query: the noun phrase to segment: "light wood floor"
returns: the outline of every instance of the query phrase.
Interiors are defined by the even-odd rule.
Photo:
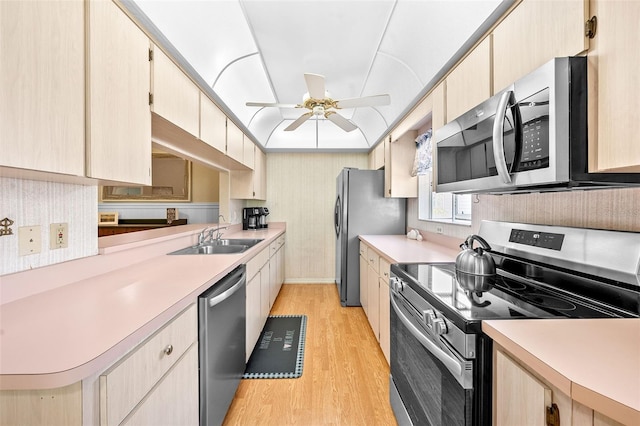
[[[284,285],[271,311],[272,315],[286,315],[303,314],[308,315],[303,372],[302,377],[295,379],[260,379],[242,380],[223,425],[301,425],[305,426],[326,425],[397,425],[388,400],[389,367],[361,307],[341,308],[336,286],[332,284],[290,284]]]

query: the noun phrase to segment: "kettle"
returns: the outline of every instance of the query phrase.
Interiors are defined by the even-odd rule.
[[[495,275],[495,263],[491,255],[487,251],[492,249],[488,243],[481,237],[477,235],[470,235],[460,247],[463,250],[456,256],[455,267],[457,272],[474,275],[485,276],[491,276]],[[473,248],[473,241],[477,241],[481,247]]]

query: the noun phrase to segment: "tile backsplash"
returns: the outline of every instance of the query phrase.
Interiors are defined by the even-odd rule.
[[[12,228],[13,235],[0,236],[0,275],[8,274],[89,256],[96,255],[98,251],[97,236],[97,186],[91,186],[0,177],[0,220],[6,217],[14,221]],[[18,228],[24,226],[40,226],[41,246],[40,253],[23,256],[19,256],[18,245]],[[53,223],[68,223],[68,247],[51,250],[49,246],[49,226]]]

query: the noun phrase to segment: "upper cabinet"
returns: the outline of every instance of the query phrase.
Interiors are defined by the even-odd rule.
[[[512,83],[555,57],[579,55],[589,47],[588,40],[584,33],[585,22],[589,18],[587,0],[544,1],[532,0],[524,0],[493,30],[493,75],[494,93],[499,92]]]
[[[198,87],[160,48],[154,46],[152,65],[152,111],[195,137],[200,136],[200,91]]]
[[[84,2],[60,0],[42,2],[26,1],[0,1],[0,166],[5,166],[80,176],[84,176],[85,170],[84,148],[85,140],[85,61]]]
[[[266,157],[265,153],[251,142],[254,152],[254,165],[253,170],[248,171],[232,170],[230,174],[230,198],[235,199],[247,199],[266,200]]]
[[[226,154],[230,157],[238,162],[242,163],[244,152],[243,142],[244,136],[243,132],[234,124],[231,120],[227,119],[227,139]]]
[[[446,111],[447,121],[453,120],[485,100],[491,96],[491,37],[489,36],[476,46],[452,71],[446,78]]]
[[[217,150],[222,153],[226,153],[226,116],[206,95],[201,92],[200,95],[200,139]]]
[[[384,155],[385,151],[385,144],[383,139],[369,154],[369,169],[378,170],[384,168],[385,164],[385,159]]]
[[[99,179],[146,185],[151,184],[151,114],[149,104],[150,76],[149,47],[151,41],[112,1],[86,2],[88,9],[88,85],[89,89],[87,107],[87,176]]]
[[[637,45],[640,35],[638,28],[640,21],[640,1],[621,1],[591,0],[590,5],[590,14],[597,16],[597,27],[595,37],[591,40],[588,55],[589,101],[589,145],[590,172],[640,172],[640,146],[637,128],[637,116],[640,109],[640,79],[637,74],[640,63],[640,51]]]
[[[404,134],[397,138],[395,138],[385,144],[385,197],[404,198],[417,198],[418,189],[417,176],[411,175],[416,153],[415,140],[418,135],[417,130],[409,130]]]

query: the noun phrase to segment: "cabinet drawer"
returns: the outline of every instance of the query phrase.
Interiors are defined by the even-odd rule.
[[[377,252],[374,251],[371,247],[367,247],[367,260],[368,262],[376,273],[379,273],[379,262],[380,258]]]
[[[387,286],[389,285],[390,269],[390,263],[385,259],[381,257],[380,256],[379,263],[379,275],[381,279],[385,282]]]
[[[194,303],[182,313],[131,352],[123,359],[100,376],[100,425],[118,425],[145,396],[171,367],[193,343],[197,341],[197,307]]]
[[[360,241],[359,246],[359,251],[360,255],[366,258],[367,256],[367,246],[364,242]],[[368,259],[367,260],[368,262]]]
[[[284,241],[285,239],[284,235],[280,236],[276,240],[271,243],[269,248],[270,252],[270,256],[273,256],[277,251],[279,249],[284,245]]]
[[[267,247],[260,252],[255,256],[247,262],[246,266],[247,270],[247,281],[251,280],[262,268],[268,261],[270,254],[270,247]]]

